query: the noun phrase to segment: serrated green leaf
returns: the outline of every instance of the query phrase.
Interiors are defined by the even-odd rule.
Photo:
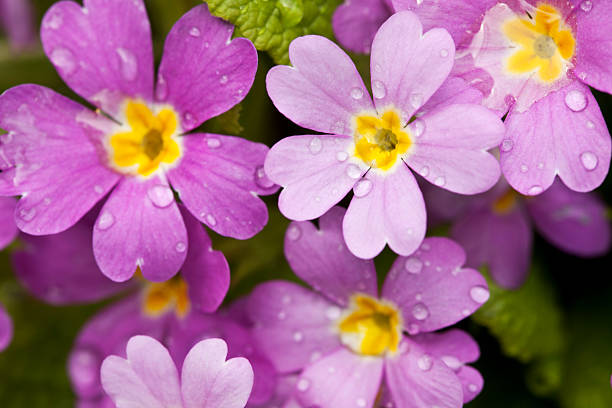
[[[526,282],[519,290],[504,290],[488,278],[489,287],[491,292],[490,299],[473,316],[473,320],[487,327],[500,343],[504,353],[524,363],[532,362],[537,359],[558,354],[564,349],[565,335],[562,325],[562,313],[557,302],[555,290],[548,279],[539,268],[533,267]]]
[[[291,41],[297,37],[310,34],[322,35],[331,38],[333,34],[331,19],[334,11],[342,0],[206,0],[213,15],[223,18],[236,26],[234,35],[238,37],[242,36],[250,39],[258,50],[265,51],[269,53],[277,64],[285,64],[289,63],[288,54],[288,47]]]

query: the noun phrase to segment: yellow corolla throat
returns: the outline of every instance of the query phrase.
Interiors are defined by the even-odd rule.
[[[368,115],[363,115],[356,117],[355,145],[355,156],[361,159],[368,165],[383,170],[389,170],[396,164],[403,154],[407,152],[412,143],[409,135],[402,126],[400,121],[400,117],[395,110],[387,110],[380,117]]]
[[[502,195],[493,202],[492,207],[493,211],[498,214],[506,214],[512,210],[516,206],[518,198],[518,194],[514,190],[510,188]]]
[[[338,325],[341,341],[355,352],[364,355],[378,356],[388,352],[393,353],[397,351],[401,336],[402,323],[399,311],[392,305],[363,294],[353,295],[351,300],[352,306],[350,313],[341,320]]]
[[[561,77],[574,54],[575,48],[575,39],[570,27],[564,23],[561,13],[553,6],[546,4],[541,4],[535,11],[535,16],[534,20],[523,18],[512,19],[504,24],[503,29],[504,34],[513,42],[519,45],[518,50],[510,56],[507,62],[507,69],[513,74],[522,74],[537,71],[539,79],[544,82],[551,82]]]
[[[176,139],[176,134],[178,126],[177,114],[170,108],[166,107],[154,114],[144,102],[129,100],[125,107],[125,117],[130,130],[116,133],[110,136],[109,142],[111,147],[110,158],[111,162],[115,168],[122,172],[132,174],[138,174],[142,176],[149,176],[159,168],[162,163],[171,164],[178,160],[181,155],[181,149]]]
[[[148,284],[145,290],[144,301],[144,311],[148,316],[157,317],[173,309],[178,317],[184,317],[190,309],[190,302],[188,294],[188,287],[183,278],[177,276],[165,282],[153,282]]]

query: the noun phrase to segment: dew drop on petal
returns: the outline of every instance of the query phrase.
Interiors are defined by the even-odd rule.
[[[446,181],[444,176],[439,176],[434,180],[434,184],[437,186],[441,187],[445,185]]]
[[[383,82],[382,82],[378,80],[374,80],[372,86],[372,90],[374,98],[379,99],[383,99],[386,95],[386,88]]]
[[[470,289],[470,296],[474,302],[480,303],[481,304],[486,302],[489,298],[490,294],[488,289],[482,286],[475,286]]]
[[[210,226],[215,226],[217,223],[216,218],[211,214],[207,214],[205,217],[206,223]]]
[[[464,365],[457,358],[453,356],[448,355],[446,356],[442,356],[441,359],[449,368],[455,371],[462,367]]]
[[[418,137],[422,136],[425,130],[425,124],[422,120],[418,119],[417,119],[413,122],[412,127],[413,125],[414,136],[418,138]]]
[[[189,35],[195,38],[200,37],[201,33],[200,29],[194,26],[189,31]]]
[[[417,303],[413,308],[412,310],[412,314],[415,319],[420,320],[425,320],[429,315],[429,311],[425,305],[421,303]]]
[[[583,12],[588,12],[592,10],[593,6],[593,4],[591,0],[584,0],[580,5],[581,10],[585,11]]]
[[[208,137],[206,140],[206,143],[209,148],[215,149],[220,147],[221,145],[221,141],[217,138],[212,137]]]
[[[318,154],[322,149],[322,143],[321,139],[317,137],[313,137],[310,141],[308,147],[310,153],[314,154]]]
[[[358,398],[356,401],[356,405],[361,408],[366,407],[366,400],[362,398]]]
[[[98,194],[102,194],[104,190],[103,190],[102,186],[98,185],[95,185],[94,188],[94,192]]]
[[[586,126],[587,128],[592,129],[596,126],[595,125],[592,121],[589,121],[591,120],[587,121]]]
[[[191,128],[195,125],[195,118],[193,114],[189,112],[185,112],[183,115],[183,121],[184,127]]]
[[[429,172],[429,167],[427,166],[423,166],[419,172],[420,175],[424,177],[428,176]]]
[[[291,224],[287,232],[287,236],[290,240],[295,241],[299,239],[301,235],[301,230],[299,226],[295,224]]]
[[[477,392],[478,388],[478,386],[474,384],[469,384],[468,386],[468,390],[471,392]]]
[[[156,185],[147,190],[147,196],[156,207],[163,208],[168,207],[174,200],[174,196],[172,191],[169,186],[161,185]]]
[[[409,98],[410,98],[410,103],[414,109],[416,109],[422,106],[424,99],[423,95],[420,93],[412,93]]]
[[[372,189],[373,185],[371,181],[367,179],[362,179],[357,182],[353,188],[354,195],[357,197],[363,197],[370,193]]]
[[[501,146],[501,150],[504,152],[508,152],[511,151],[514,145],[514,144],[513,140],[509,139],[504,139],[502,142]]]
[[[260,165],[256,168],[255,173],[255,181],[258,186],[264,189],[266,189],[270,188],[274,186],[274,182],[268,178],[265,172],[264,167]]]
[[[346,171],[347,174],[350,178],[355,179],[359,178],[361,175],[361,171],[358,166],[354,165],[355,164],[351,164],[347,166]]]
[[[297,331],[293,333],[293,340],[298,343],[302,341],[303,339],[303,334],[299,331]]]
[[[219,80],[220,83],[222,84],[226,84],[228,81],[228,76],[226,75],[222,75]]]
[[[592,171],[597,167],[598,163],[598,158],[594,153],[587,151],[588,152],[583,152],[580,156],[580,160],[582,164],[587,171]]]
[[[571,90],[566,94],[565,99],[565,103],[567,107],[571,110],[575,112],[579,112],[584,110],[587,106],[587,98],[583,91],[577,90]]]
[[[155,95],[157,100],[159,101],[163,101],[167,98],[168,92],[168,88],[167,83],[163,75],[161,73],[158,75],[158,79],[155,91]]]
[[[344,151],[338,151],[336,155],[336,159],[341,162],[343,162],[347,160],[348,158],[348,153]]]
[[[178,242],[175,247],[176,251],[180,253],[181,253],[185,252],[186,248],[186,244],[183,242]]]
[[[541,162],[537,164],[537,168],[541,170],[542,169],[544,168],[544,163]]]
[[[423,265],[422,261],[419,259],[415,257],[409,257],[405,262],[404,266],[406,270],[410,273],[414,274],[418,274],[422,271]]]
[[[105,230],[109,228],[114,224],[115,220],[114,216],[108,211],[104,211],[100,216],[98,219],[97,225],[98,229],[103,230]]]
[[[309,380],[305,379],[300,379],[297,384],[297,389],[302,392],[304,392],[309,389],[310,384]]]
[[[526,173],[528,170],[528,166],[526,164],[522,164],[520,167],[520,172],[522,173]]]
[[[543,188],[539,185],[533,185],[532,188],[531,186],[527,192],[528,195],[536,195],[540,194],[543,190]]]
[[[355,87],[357,88],[353,88],[350,93],[351,97],[355,100],[360,100],[362,99],[364,94],[362,89]]]
[[[334,320],[338,319],[341,315],[341,309],[335,306],[330,306],[326,311],[325,313],[326,317],[330,320]]]
[[[68,75],[72,74],[75,70],[77,66],[73,53],[69,50],[65,48],[59,47],[53,50],[50,55],[50,59],[53,63],[64,75]]]
[[[423,354],[417,361],[417,365],[421,370],[426,371],[430,370],[432,368],[433,362],[432,358],[428,355],[427,354]]]
[[[37,213],[35,208],[33,208],[27,209],[23,208],[19,210],[19,217],[24,221],[28,222],[32,220],[36,215],[36,213]]]
[[[128,81],[132,81],[137,78],[138,70],[138,66],[136,58],[132,52],[124,48],[117,48],[116,52],[119,57],[120,61],[120,67],[121,73],[124,79]]]
[[[410,324],[407,329],[408,333],[411,335],[417,335],[420,331],[420,329],[418,325],[414,324]]]

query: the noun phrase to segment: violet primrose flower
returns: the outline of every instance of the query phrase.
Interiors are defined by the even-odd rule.
[[[592,190],[601,184],[608,172],[611,154],[610,135],[597,103],[588,86],[610,93],[612,89],[612,26],[608,23],[612,12],[612,1],[519,0],[500,1],[486,13],[481,30],[475,38],[470,49],[476,67],[486,70],[494,79],[494,88],[484,104],[504,114],[509,110],[506,122],[506,135],[500,147],[502,172],[513,187],[523,195],[537,195],[549,188],[557,174],[566,186],[575,191],[584,192]]]
[[[156,340],[147,336],[135,336],[130,339],[127,345],[127,359],[114,356],[107,357],[102,365],[101,376],[104,389],[119,407],[126,406],[154,408],[172,407],[183,408],[241,408],[245,406],[253,384],[253,371],[248,360],[239,357],[226,360],[228,348],[222,339],[212,339],[202,340],[191,349],[185,358],[179,380],[177,368],[166,348]]]
[[[156,86],[153,93],[153,61],[150,26],[142,0],[86,0],[83,8],[70,1],[56,2],[44,16],[41,33],[44,49],[60,75],[71,88],[98,108],[96,113],[48,89],[37,85],[23,85],[10,89],[0,96],[0,127],[10,132],[2,138],[0,149],[0,195],[22,195],[17,205],[16,222],[21,231],[34,235],[56,234],[72,226],[97,203],[107,197],[93,231],[93,245],[96,261],[105,275],[116,281],[126,281],[139,268],[148,280],[163,281],[174,275],[184,263],[189,244],[184,220],[175,201],[172,187],[191,214],[220,234],[242,239],[255,235],[267,223],[267,208],[257,195],[271,193],[275,189],[263,176],[262,165],[268,147],[235,137],[189,132],[206,120],[228,110],[244,98],[253,81],[257,65],[257,56],[253,45],[244,38],[231,39],[233,27],[209,14],[206,4],[195,7],[176,23],[167,37]]]
[[[465,253],[457,244],[447,238],[427,238],[412,257],[398,257],[386,279],[379,297],[374,261],[356,258],[347,250],[341,228],[344,210],[336,206],[319,219],[319,229],[309,222],[294,222],[288,228],[285,239],[285,253],[294,272],[316,290],[310,290],[290,282],[276,281],[259,284],[250,297],[248,310],[255,324],[253,332],[259,346],[267,355],[281,374],[300,373],[294,396],[304,406],[317,406],[323,408],[373,407],[377,402],[389,402],[398,407],[419,406],[458,407],[474,398],[481,390],[483,381],[478,371],[464,364],[475,361],[479,355],[478,346],[470,336],[460,330],[432,333],[466,318],[488,300],[489,293],[485,279],[475,270],[461,267],[465,261]]]
[[[426,215],[422,194],[410,169],[415,170],[431,183],[460,194],[474,194],[485,191],[494,185],[500,174],[498,161],[486,151],[500,143],[504,125],[491,111],[470,101],[474,93],[461,78],[448,78],[454,59],[454,43],[444,29],[433,29],[423,35],[419,19],[412,12],[400,12],[388,19],[378,31],[372,47],[371,61],[373,102],[352,61],[338,46],[323,37],[307,36],[296,39],[290,44],[289,55],[293,66],[276,66],[267,75],[267,90],[276,107],[286,116],[300,126],[328,134],[294,136],[283,139],[271,148],[265,162],[265,171],[269,178],[284,188],[279,197],[279,208],[286,217],[298,221],[318,218],[336,204],[353,188],[354,195],[343,223],[344,237],[351,252],[362,258],[373,258],[388,244],[397,254],[408,255],[420,245],[425,235]]]

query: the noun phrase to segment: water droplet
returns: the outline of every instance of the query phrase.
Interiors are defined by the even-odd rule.
[[[95,185],[94,188],[94,192],[98,194],[102,194],[104,190],[103,190],[102,186],[98,185]]]
[[[61,14],[59,12],[55,13],[54,13],[44,20],[44,27],[47,28],[53,29],[57,29],[61,26],[63,22],[63,18]]]
[[[364,93],[362,89],[360,88],[353,88],[350,93],[351,97],[356,100],[359,100],[363,98]]]
[[[206,223],[210,226],[215,226],[217,223],[216,218],[211,214],[207,214],[205,217]]]
[[[456,357],[452,356],[442,356],[441,359],[449,368],[455,371],[462,367],[463,365]]]
[[[421,370],[426,371],[430,370],[431,369],[433,365],[433,361],[431,357],[427,354],[423,354],[417,361],[417,365]]]
[[[158,79],[155,91],[156,99],[159,101],[163,101],[167,98],[168,92],[168,88],[167,83],[165,79],[161,73],[158,75]]]
[[[228,76],[226,75],[222,75],[219,80],[220,83],[222,84],[226,84],[228,81]]]
[[[413,308],[412,310],[412,314],[415,319],[420,320],[425,320],[429,315],[429,311],[425,305],[421,303],[417,303]]]
[[[593,153],[588,151],[581,154],[580,157],[581,162],[585,169],[589,171],[592,171],[597,167],[598,163],[598,157]]]
[[[416,119],[412,124],[414,136],[418,138],[418,137],[422,136],[425,130],[425,122],[419,119]]]
[[[417,335],[420,331],[420,329],[418,325],[414,324],[410,324],[407,329],[409,334],[412,335]]]
[[[469,309],[463,309],[462,311],[462,315],[467,317],[467,315],[468,317],[471,313]]]
[[[422,106],[424,99],[423,95],[420,93],[412,93],[410,96],[410,103],[414,109],[417,109]]]
[[[514,144],[512,139],[504,139],[502,142],[501,146],[501,150],[504,152],[507,152],[512,150]]]
[[[191,128],[195,125],[195,118],[193,114],[189,112],[185,112],[183,115],[183,121],[184,127]]]
[[[117,48],[116,52],[119,57],[120,61],[120,65],[121,73],[124,79],[128,81],[132,81],[137,78],[138,70],[137,60],[132,52],[126,49],[122,48]]]
[[[537,168],[541,170],[542,169],[544,168],[544,163],[541,162],[537,164]]]
[[[156,207],[163,208],[168,207],[174,200],[174,196],[172,191],[169,186],[165,185],[156,185],[147,190],[147,196]]]
[[[587,121],[586,126],[587,128],[592,129],[596,126],[595,125],[592,121],[589,121],[591,120]]]
[[[386,88],[383,82],[382,82],[378,80],[374,80],[372,86],[372,90],[374,98],[379,99],[383,99],[386,95]]]
[[[414,274],[418,274],[422,271],[423,265],[422,261],[419,259],[415,257],[409,257],[405,262],[404,266],[406,270],[410,273]]]
[[[308,147],[309,151],[313,154],[318,154],[322,149],[322,143],[321,139],[317,137],[313,137],[310,141]]]
[[[533,185],[532,188],[531,186],[527,192],[528,195],[536,195],[540,194],[543,190],[543,188],[539,185]]]
[[[185,252],[186,248],[186,244],[183,242],[178,242],[175,247],[176,251],[180,253],[181,253]]]
[[[440,187],[445,185],[446,181],[444,176],[438,176],[434,181],[434,183],[435,185]]]
[[[214,149],[219,148],[221,145],[221,141],[217,138],[212,137],[208,137],[207,139],[206,137],[206,143],[209,148]]]
[[[341,310],[337,307],[336,306],[332,306],[328,308],[325,313],[326,317],[330,320],[335,320],[339,318],[341,314]]]
[[[50,59],[53,63],[64,75],[68,75],[72,74],[75,70],[77,66],[73,53],[69,50],[61,47],[58,47],[53,50],[50,55]]]
[[[196,27],[192,27],[189,31],[189,35],[196,38],[199,37],[200,37],[201,33],[200,29]]]
[[[448,57],[449,53],[449,51],[445,49],[443,49],[440,51],[440,55],[443,59],[444,58]]]
[[[356,401],[357,406],[360,407],[366,407],[366,400],[362,398],[358,398]]]
[[[429,167],[427,166],[423,166],[419,172],[420,175],[424,177],[428,176],[429,172]]]
[[[299,331],[297,331],[293,333],[293,339],[294,341],[299,343],[300,342],[303,340],[303,334]]]
[[[370,193],[372,189],[373,185],[371,181],[367,179],[362,179],[357,182],[353,188],[354,195],[357,197],[363,197]]]
[[[24,221],[28,222],[32,220],[36,215],[37,212],[35,208],[33,208],[27,209],[23,208],[19,210],[19,217]]]
[[[346,173],[350,178],[355,179],[359,178],[361,175],[361,171],[358,166],[357,166],[353,164],[349,164],[346,169]]]
[[[103,230],[105,230],[109,228],[114,224],[115,220],[113,215],[108,211],[105,211],[99,216],[97,224],[98,229]]]
[[[255,181],[258,186],[262,188],[266,189],[270,188],[274,186],[274,182],[269,179],[266,174],[263,166],[258,166],[255,171]]]
[[[528,170],[528,166],[526,164],[522,164],[520,167],[520,172],[522,173],[526,173]]]
[[[584,110],[587,106],[588,101],[586,95],[582,91],[578,90],[571,90],[566,94],[565,99],[565,103],[569,109],[575,112],[579,112]]]
[[[289,228],[288,227],[287,236],[290,240],[295,241],[299,239],[301,235],[301,230],[299,226],[295,224],[291,224]]]
[[[592,10],[593,5],[592,1],[588,0],[584,0],[580,5],[581,10],[585,11],[583,12],[588,12]]]
[[[470,289],[470,296],[472,299],[474,301],[481,304],[486,302],[489,298],[490,294],[488,289],[482,286],[475,286]]]
[[[337,160],[341,162],[343,162],[347,160],[349,155],[348,154],[347,152],[341,151],[339,152],[337,152],[336,157]]]
[[[305,379],[300,379],[297,384],[297,388],[299,391],[304,392],[309,388],[310,384],[309,380]]]

